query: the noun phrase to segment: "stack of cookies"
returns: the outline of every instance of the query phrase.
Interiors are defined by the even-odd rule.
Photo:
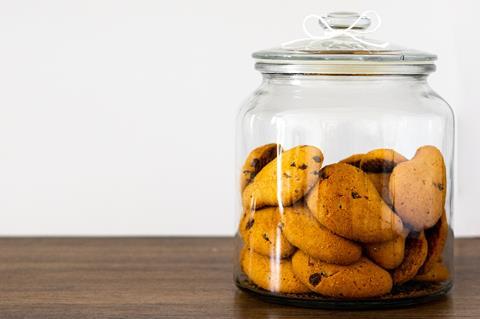
[[[280,293],[307,293],[312,292],[325,296],[340,298],[365,298],[381,296],[390,293],[393,286],[398,286],[410,281],[439,282],[447,280],[449,276],[448,270],[442,262],[442,255],[449,229],[445,211],[446,185],[446,173],[444,160],[440,151],[433,146],[420,147],[413,158],[409,160],[392,149],[377,149],[364,154],[355,154],[337,163],[322,167],[324,156],[320,149],[307,145],[298,146],[285,151],[278,144],[268,144],[254,149],[249,155],[242,169],[241,184],[243,212],[238,231],[243,243],[240,259],[241,268],[252,283],[265,290]]]

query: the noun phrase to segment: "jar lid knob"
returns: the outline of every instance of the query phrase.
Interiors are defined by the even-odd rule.
[[[338,30],[346,29],[350,28],[352,29],[363,30],[368,28],[371,24],[371,19],[364,14],[360,15],[359,13],[355,12],[348,12],[341,11],[337,12],[332,12],[325,16],[323,18],[330,28]],[[327,27],[320,19],[319,22],[321,26],[326,29]]]

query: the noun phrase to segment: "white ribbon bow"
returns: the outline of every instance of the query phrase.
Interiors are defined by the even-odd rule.
[[[295,43],[308,40],[314,40],[306,47],[308,48],[318,41],[329,39],[341,36],[347,36],[360,43],[369,46],[384,48],[388,46],[389,42],[379,43],[374,43],[363,39],[357,36],[375,32],[381,25],[381,19],[378,13],[372,10],[368,10],[361,13],[357,19],[346,29],[333,29],[323,17],[318,15],[312,14],[308,15],[304,18],[302,27],[304,32],[308,37],[295,40],[283,43],[281,47],[287,47]],[[375,17],[376,25],[372,28],[361,30],[354,29],[363,17],[367,17],[367,15],[372,15]],[[308,23],[311,19],[315,19],[325,28],[321,28],[323,35],[314,35],[308,28]]]

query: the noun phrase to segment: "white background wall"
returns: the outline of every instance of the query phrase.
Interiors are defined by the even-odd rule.
[[[480,165],[480,88],[478,84],[480,70],[477,16],[480,6],[478,1],[405,0],[400,2],[379,0],[347,1],[280,1],[276,0],[248,1],[193,0],[161,1],[80,0],[0,1],[0,235],[72,235],[111,234],[172,235],[233,235],[234,221],[233,205],[234,117],[241,102],[259,84],[260,76],[253,68],[251,52],[302,36],[301,21],[306,14],[342,10],[376,9],[385,21],[375,37],[439,54],[438,71],[430,77],[432,85],[454,107],[457,117],[458,139],[457,186],[455,229],[459,235],[480,235],[480,215],[476,204],[479,197]]]

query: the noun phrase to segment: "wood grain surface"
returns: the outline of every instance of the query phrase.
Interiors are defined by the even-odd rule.
[[[238,290],[234,285],[232,272],[233,242],[230,238],[0,238],[0,318],[209,318],[390,318],[480,318],[480,239],[463,239],[455,241],[456,267],[456,279],[454,289],[447,297],[431,303],[409,308],[371,311],[339,311],[297,308],[266,303]]]

